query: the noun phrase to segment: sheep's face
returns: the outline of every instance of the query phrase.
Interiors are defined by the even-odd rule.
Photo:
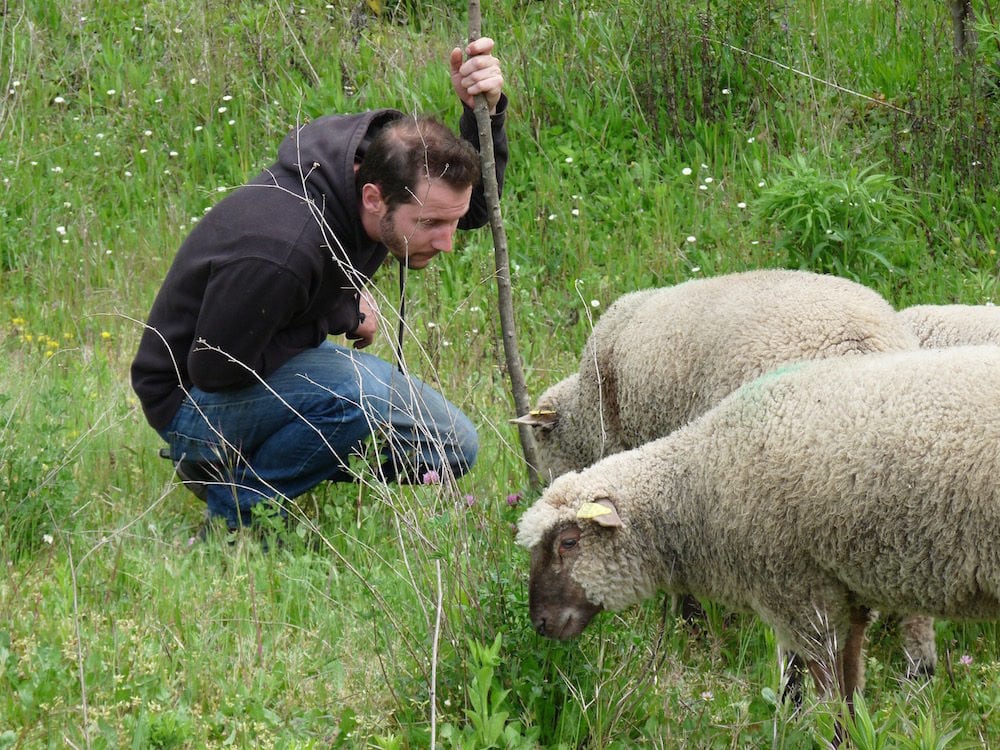
[[[513,423],[531,426],[537,450],[538,472],[544,481],[549,482],[566,473],[580,470],[589,465],[597,458],[593,444],[600,436],[590,434],[599,429],[599,425],[592,425],[581,421],[587,418],[579,404],[579,374],[574,374],[550,387],[540,396],[537,407],[527,414],[512,420]]]
[[[577,445],[578,439],[573,436],[572,425],[567,423],[564,417],[560,424],[558,413],[553,412],[557,416],[550,426],[543,426],[534,430],[538,461],[538,472],[544,481],[549,483],[560,476],[573,471],[578,471],[588,465],[592,460],[589,455],[582,457],[582,452]]]
[[[621,529],[622,521],[613,502],[609,498],[601,497],[593,501],[582,502],[579,506],[553,506],[542,500],[530,509],[522,520],[524,524],[519,531],[519,541],[531,549],[531,563],[529,579],[529,609],[533,624],[540,634],[559,639],[575,638],[604,607],[580,584],[579,579],[602,578],[603,560],[601,552],[608,550],[609,538]],[[557,481],[557,485],[571,484],[575,475],[568,475]],[[551,491],[558,492],[560,486],[554,486]],[[572,520],[564,514],[572,513]]]
[[[531,426],[537,453],[538,472],[542,479],[548,482],[562,474],[583,468],[563,455],[563,431],[560,427],[560,415],[555,405],[542,401],[539,406],[522,416],[511,420],[511,423]]]
[[[529,609],[532,623],[539,634],[563,640],[578,636],[602,607],[589,601],[583,588],[572,577],[573,568],[581,549],[581,528],[576,522],[555,527],[545,534],[541,541],[532,548],[529,583]]]

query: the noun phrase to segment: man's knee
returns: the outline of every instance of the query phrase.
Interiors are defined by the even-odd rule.
[[[461,476],[470,471],[477,459],[479,447],[478,435],[474,425],[463,416],[462,424],[457,427],[454,448],[454,454],[450,461],[452,471],[456,477]]]

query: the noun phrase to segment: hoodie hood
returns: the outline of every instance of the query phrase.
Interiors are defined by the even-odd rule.
[[[371,135],[388,122],[403,116],[400,111],[389,109],[380,109],[352,115],[325,115],[292,130],[279,146],[277,162],[260,176],[259,180],[274,183],[300,194],[304,187],[316,206],[322,210],[327,221],[337,236],[357,248],[369,247],[373,244],[365,234],[357,219],[359,214],[355,183],[355,165]]]

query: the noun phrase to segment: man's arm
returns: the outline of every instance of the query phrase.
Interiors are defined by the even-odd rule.
[[[195,330],[195,338],[188,356],[188,371],[193,383],[204,391],[215,391],[248,386],[267,376],[297,352],[316,344],[317,332],[314,326],[306,325],[296,329],[288,327],[294,311],[307,304],[302,282],[292,273],[268,262],[244,261],[228,264],[214,274],[206,289]]]
[[[480,150],[478,125],[473,111],[476,95],[483,94],[489,107],[493,143],[495,170],[499,192],[502,196],[505,171],[509,153],[505,124],[508,101],[502,90],[504,80],[499,62],[493,54],[494,41],[487,37],[481,37],[468,45],[464,52],[468,56],[463,63],[463,49],[457,48],[453,49],[450,56],[451,78],[456,93],[463,104],[463,111],[459,123],[460,136]],[[475,187],[471,198],[469,210],[459,223],[459,228],[465,230],[485,226],[489,221],[489,213],[481,182]]]

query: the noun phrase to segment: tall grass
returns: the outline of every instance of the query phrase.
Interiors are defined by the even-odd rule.
[[[27,0],[0,13],[0,566],[0,748],[373,747],[633,747],[814,747],[831,739],[836,708],[810,699],[798,714],[779,701],[783,677],[771,634],[752,618],[710,607],[707,622],[692,628],[658,600],[599,620],[576,644],[551,643],[534,635],[527,620],[526,555],[512,543],[512,526],[531,497],[521,463],[499,337],[490,233],[464,234],[452,255],[408,281],[406,361],[472,415],[482,433],[481,463],[457,486],[385,487],[360,460],[355,484],[321,487],[292,506],[295,528],[283,547],[188,543],[204,511],[176,481],[128,386],[128,368],[148,306],[178,244],[210,204],[268,163],[288,128],[323,113],[386,105],[458,117],[446,73],[446,54],[466,36],[465,7],[457,2],[122,2]],[[753,267],[814,267],[857,277],[897,303],[998,301],[999,174],[996,24],[981,18],[979,53],[965,61],[953,58],[946,4],[933,0],[864,4],[840,0],[801,4],[502,0],[484,4],[483,31],[497,39],[508,82],[512,155],[503,209],[510,244],[519,339],[533,393],[572,371],[593,321],[615,297],[632,289]],[[938,624],[941,672],[930,684],[906,682],[892,628],[874,630],[866,702],[852,730],[860,747],[887,736],[895,747],[990,747],[1000,742],[997,629],[943,622]],[[866,226],[850,213],[796,245],[789,238],[803,216],[828,207],[837,182],[875,174],[892,186],[887,212]],[[389,330],[398,296],[394,272],[377,279]],[[852,233],[854,252],[821,247],[828,229]],[[872,233],[890,226],[875,249],[891,263],[871,262]],[[387,335],[376,352],[393,357]]]

